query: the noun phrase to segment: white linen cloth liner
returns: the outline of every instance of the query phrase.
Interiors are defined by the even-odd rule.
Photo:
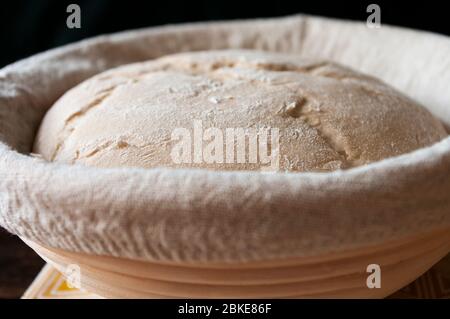
[[[155,58],[172,52],[230,48],[248,48],[297,53],[301,55],[330,59],[379,77],[424,104],[450,128],[450,38],[434,34],[385,26],[380,29],[370,29],[363,23],[335,20],[298,15],[284,18],[230,22],[204,23],[158,27],[98,37],[39,54],[6,67],[0,71],[0,224],[12,233],[48,246],[73,251],[156,261],[233,262],[307,256],[377,244],[396,238],[450,226],[450,137],[425,149],[355,169],[330,173],[302,173],[216,172],[201,170],[148,169],[129,168],[105,169],[48,162],[29,156],[35,132],[46,110],[67,90],[83,80],[103,70],[123,64]]]

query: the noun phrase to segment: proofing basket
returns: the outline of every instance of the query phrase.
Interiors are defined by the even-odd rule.
[[[98,37],[55,49],[18,62],[0,70],[0,225],[19,236],[45,259],[64,273],[70,264],[80,266],[82,287],[105,297],[284,297],[384,297],[414,280],[450,251],[450,138],[411,153],[350,170],[322,173],[217,172],[201,170],[119,168],[107,169],[48,162],[30,154],[36,131],[46,111],[64,92],[97,73],[116,66],[155,58],[174,52],[234,48],[243,48],[295,53],[301,56],[331,59],[382,79],[423,104],[449,128],[450,124],[450,38],[434,34],[386,26],[373,30],[362,23],[297,15],[284,18],[228,22],[203,23],[151,28]],[[381,268],[381,287],[370,289],[366,282],[374,263]]]

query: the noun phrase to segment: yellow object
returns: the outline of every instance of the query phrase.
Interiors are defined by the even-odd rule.
[[[34,281],[22,297],[22,299],[97,299],[101,297],[81,289],[71,288],[70,286],[60,272],[59,272],[53,267],[47,264],[41,271]]]

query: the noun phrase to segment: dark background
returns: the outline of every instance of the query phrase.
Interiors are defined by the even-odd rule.
[[[381,24],[390,24],[431,31],[450,35],[450,9],[446,9],[445,1],[381,1],[377,0],[365,1],[335,1],[309,0],[283,1],[279,0],[265,1],[247,1],[241,0],[217,1],[188,1],[160,0],[154,1],[132,0],[70,0],[16,0],[0,2],[0,67],[31,55],[48,49],[95,35],[162,24],[210,20],[218,20],[281,16],[301,13],[365,21],[369,14],[365,12],[368,4],[375,3],[381,6]],[[0,229],[0,298],[19,298],[44,264],[40,258],[17,238]],[[80,4],[82,29],[67,29],[66,24],[67,15],[66,9],[69,3]]]
[[[369,3],[378,3],[381,7],[381,23],[391,24],[426,30],[450,35],[450,9],[446,9],[446,1],[384,1],[376,0],[344,1],[300,0],[290,1],[274,0],[270,1],[218,0],[189,1],[159,0],[155,1],[131,0],[15,0],[13,1],[2,1],[0,7],[0,41],[2,48],[0,52],[0,67],[38,52],[67,43],[95,35],[162,24],[209,20],[239,19],[246,18],[279,16],[302,13],[356,20],[367,20],[366,8]],[[66,9],[69,3],[80,4],[82,29],[67,29],[66,24],[67,15]]]

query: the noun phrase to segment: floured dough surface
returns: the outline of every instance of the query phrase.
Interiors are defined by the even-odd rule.
[[[173,138],[174,129],[181,128],[189,131],[194,144],[194,121],[201,122],[204,132],[211,127],[222,132],[225,140],[226,129],[279,129],[279,164],[277,169],[281,171],[328,171],[358,166],[415,150],[432,144],[447,136],[444,126],[424,108],[380,81],[331,62],[301,59],[297,56],[256,51],[234,50],[175,54],[151,61],[119,67],[97,75],[75,87],[62,96],[47,113],[37,134],[34,151],[50,161],[77,163],[101,167],[197,167],[220,170],[256,170],[268,166],[260,162],[226,163],[224,146],[223,162],[194,161],[182,163],[175,163],[171,152],[180,141]],[[209,141],[200,137],[204,152]],[[268,138],[268,152],[273,147]]]

